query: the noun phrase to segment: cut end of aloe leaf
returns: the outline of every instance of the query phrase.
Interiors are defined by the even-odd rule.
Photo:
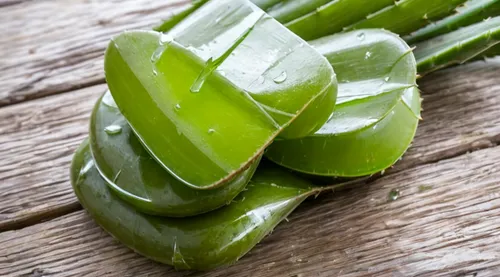
[[[96,104],[91,117],[90,132],[90,139],[91,151],[96,167],[109,186],[117,196],[134,206],[140,211],[150,214],[174,217],[182,217],[191,216],[208,212],[230,203],[246,186],[260,162],[260,158],[253,162],[250,167],[241,173],[224,186],[211,190],[197,190],[189,187],[172,176],[158,164],[143,147],[118,109],[109,91],[108,90]]]
[[[153,216],[141,213],[118,197],[101,178],[90,153],[88,141],[85,141],[76,152],[71,167],[71,183],[80,202],[98,224],[118,240],[140,254],[159,262],[171,265],[178,269],[201,270],[208,270],[232,264],[242,257],[268,234],[302,202],[315,191],[308,182],[294,176],[282,169],[270,168],[259,170],[246,190],[239,195],[232,203],[209,214],[185,218],[173,218]]]
[[[336,70],[339,86],[337,104],[329,120],[315,134],[299,139],[275,141],[267,150],[266,156],[273,161],[288,168],[308,174],[325,176],[354,177],[369,175],[383,170],[394,164],[406,151],[414,137],[420,116],[420,99],[416,84],[416,62],[411,49],[399,36],[386,31],[369,29],[329,36],[310,43],[325,56]]]
[[[105,58],[106,78],[111,92],[120,110],[143,145],[155,160],[178,180],[195,189],[212,189],[225,185],[257,159],[277,135],[288,138],[302,137],[316,131],[327,119],[333,108],[337,89],[335,74],[325,58],[303,41],[250,2],[242,0],[232,1],[226,0],[208,2],[178,24],[167,34],[144,31],[127,32],[115,37],[108,47]]]

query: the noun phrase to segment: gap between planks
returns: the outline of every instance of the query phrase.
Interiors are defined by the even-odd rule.
[[[127,29],[149,29],[188,5],[189,0],[167,0],[163,1],[147,0],[103,1],[76,0],[56,0],[52,1],[29,1],[7,6],[1,8],[0,24],[5,31],[0,38],[0,103],[1,107],[54,94],[58,94],[93,85],[104,83],[103,64],[104,51],[111,37]]]
[[[106,89],[106,85],[99,85],[72,92],[0,108],[0,156],[4,157],[0,162],[0,231],[17,229],[79,209],[69,182],[69,166],[73,152],[88,132],[88,119],[94,103],[100,94]],[[500,72],[500,63],[492,62],[486,64],[476,63],[439,72],[422,80],[422,87],[426,92],[424,105],[426,109],[423,114],[424,120],[421,124],[412,148],[389,174],[419,165],[436,162],[440,160],[460,155],[476,149],[492,147],[500,142],[500,85],[496,79]]]

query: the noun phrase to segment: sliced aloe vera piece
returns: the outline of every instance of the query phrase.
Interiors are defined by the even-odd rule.
[[[277,135],[285,138],[302,137],[319,129],[331,113],[336,95],[336,79],[332,68],[326,59],[306,43],[248,1],[238,0],[209,1],[172,29],[168,35],[144,31],[126,32],[114,38],[107,50],[105,60],[106,78],[111,92],[119,108],[145,147],[158,162],[175,177],[189,186],[199,189],[212,189],[223,185],[250,166]]]
[[[416,48],[414,52],[417,60],[419,74],[423,75],[442,68],[455,64],[460,64],[487,53],[487,50],[500,44],[500,16],[494,18],[462,28],[450,33],[416,44]]]
[[[400,35],[405,35],[429,24],[430,22],[441,19],[454,12],[456,7],[465,2],[466,0],[402,0],[398,1],[394,1],[392,5],[385,8],[370,15],[365,19],[346,28],[346,30],[369,28],[382,28],[391,31]]]
[[[317,8],[309,13],[294,19],[286,23],[285,26],[301,37],[307,40],[315,39],[342,31],[345,27],[364,19],[368,15],[378,11],[394,3],[394,0],[335,0]]]
[[[294,170],[310,174],[328,176],[354,177],[368,175],[384,170],[394,164],[406,151],[414,136],[420,116],[420,99],[416,84],[416,62],[409,46],[396,35],[382,30],[370,29],[372,30],[362,30],[326,37],[311,43],[319,52],[326,56],[338,74],[339,90],[337,105],[329,121],[315,134],[299,139],[275,141],[266,152],[267,157],[278,164]]]
[[[141,211],[146,213],[173,217],[184,217],[204,213],[226,205],[243,190],[257,168],[260,158],[255,161],[249,168],[236,177],[226,185],[212,190],[196,190],[186,186],[166,172],[147,152],[142,146],[123,116],[119,111],[110,93],[106,92],[103,97],[97,103],[92,113],[90,129],[90,143],[93,156],[97,167],[103,177],[119,197],[128,202]]]
[[[493,17],[500,15],[500,0],[468,0],[464,6],[457,9],[457,13],[439,21],[431,24],[419,30],[404,38],[407,43],[412,44],[433,38],[434,37],[454,31],[461,27],[464,27],[484,20]]]
[[[80,147],[74,156],[71,171],[71,179],[74,190],[80,202],[95,220],[101,226],[118,240],[139,253],[156,261],[172,265],[179,269],[206,270],[234,263],[252,248],[303,201],[310,195],[319,192],[317,188],[312,188],[308,182],[300,179],[283,170],[275,168],[260,169],[248,186],[247,190],[243,192],[229,205],[204,215],[181,219],[161,217],[143,214],[116,196],[106,184],[99,174],[93,161],[86,141]]]

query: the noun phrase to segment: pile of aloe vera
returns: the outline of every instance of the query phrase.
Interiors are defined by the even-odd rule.
[[[105,55],[105,74],[109,89],[97,102],[91,116],[89,136],[75,153],[71,169],[72,184],[78,198],[97,223],[117,239],[144,256],[180,269],[206,270],[234,263],[249,251],[308,197],[336,187],[333,180],[373,175],[390,167],[401,158],[413,140],[420,119],[421,101],[416,81],[417,76],[448,66],[500,53],[500,1],[482,0],[253,0],[193,1],[191,6],[172,17],[154,30],[127,31],[112,38]],[[329,182],[316,183],[316,175]]]

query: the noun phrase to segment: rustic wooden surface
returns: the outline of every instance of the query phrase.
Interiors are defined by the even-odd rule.
[[[102,67],[102,55],[108,39],[121,30],[151,26],[185,4],[186,0],[164,1],[145,1],[40,0],[36,1],[0,1],[0,25],[5,31],[0,40],[0,111],[0,270],[0,276],[165,276],[441,276],[500,276],[500,167],[498,163],[500,156],[500,67],[500,61],[479,62],[438,72],[419,81],[424,94],[424,118],[412,148],[397,166],[369,185],[322,196],[316,201],[308,201],[272,234],[235,266],[209,273],[175,272],[170,268],[144,259],[113,240],[98,227],[79,206],[68,181],[68,168],[72,153],[87,133],[89,113],[95,100],[105,89]],[[401,198],[394,202],[387,202],[387,195],[394,187],[402,192]]]

